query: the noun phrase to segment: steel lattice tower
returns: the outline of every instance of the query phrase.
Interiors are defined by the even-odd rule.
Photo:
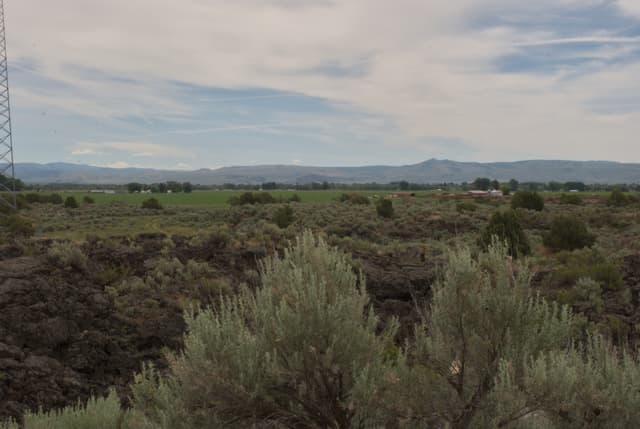
[[[0,180],[0,203],[16,209],[15,169],[14,162],[11,122],[7,55],[6,46],[5,25],[4,0],[0,0],[0,175],[4,176],[5,180]]]

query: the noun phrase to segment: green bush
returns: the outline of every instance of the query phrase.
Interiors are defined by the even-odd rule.
[[[456,205],[456,209],[458,213],[466,213],[464,212],[472,213],[476,211],[477,211],[478,207],[477,205],[471,202],[461,202]]]
[[[579,195],[573,194],[565,194],[563,193],[560,198],[559,202],[560,204],[571,205],[584,205],[584,201],[583,200]]]
[[[278,202],[270,193],[266,192],[245,192],[238,196],[234,196],[228,199],[229,204],[233,206],[255,204],[272,204]]]
[[[488,249],[494,242],[496,237],[501,242],[506,242],[508,246],[508,251],[511,256],[516,257],[524,256],[528,255],[531,251],[529,240],[523,228],[520,220],[516,212],[512,210],[506,211],[498,211],[493,214],[488,224],[481,233],[479,243],[483,249]]]
[[[383,198],[376,200],[376,209],[378,216],[385,218],[389,218],[393,217],[394,213],[394,209],[392,201],[390,199]]]
[[[94,198],[93,198],[89,196],[84,196],[83,199],[83,203],[88,204],[94,204],[95,202]]]
[[[536,192],[532,191],[517,191],[511,198],[511,207],[514,209],[520,208],[525,209],[538,211],[542,211],[544,207],[544,200],[542,196]]]
[[[348,193],[342,193],[338,199],[338,201],[355,205],[369,205],[370,201],[368,197],[364,195],[355,193],[346,194]]]
[[[56,205],[59,205],[64,203],[64,200],[62,196],[56,193],[52,194],[48,197],[49,203]]]
[[[580,279],[587,278],[597,282],[604,290],[611,291],[616,291],[621,289],[624,283],[621,271],[619,265],[609,260],[599,251],[595,249],[585,249],[579,251],[558,253],[556,257],[560,265],[553,272],[550,280],[552,288],[563,287],[571,287],[576,284]]]
[[[629,205],[632,201],[630,199],[626,194],[619,190],[614,190],[610,195],[607,200],[606,205],[614,207],[621,207]]]
[[[67,197],[64,203],[64,207],[67,208],[78,208],[78,204],[76,199],[72,196],[68,196],[70,197]]]
[[[549,233],[543,235],[543,242],[545,246],[555,251],[564,250],[572,250],[590,247],[595,243],[596,237],[588,231],[585,223],[581,220],[575,217],[559,216],[553,219]]]
[[[163,207],[159,201],[155,198],[149,198],[142,202],[142,208],[144,209],[157,210],[161,210],[164,208]]]
[[[154,370],[147,368],[133,386],[134,414],[150,428],[269,427],[332,428],[383,427],[385,422],[378,420],[378,410],[369,406],[373,392],[389,364],[387,349],[395,331],[395,325],[378,335],[378,320],[371,310],[363,279],[354,273],[347,256],[331,248],[323,241],[306,232],[282,257],[267,258],[261,265],[262,286],[254,293],[247,290],[223,302],[217,310],[210,309],[186,316],[188,331],[185,337],[184,353],[171,354],[169,376],[160,379]]]
[[[293,209],[288,205],[286,205],[276,210],[273,216],[273,222],[279,227],[284,229],[294,222],[295,218]]]
[[[299,194],[294,194],[289,198],[289,202],[301,202],[301,198],[297,195]]]

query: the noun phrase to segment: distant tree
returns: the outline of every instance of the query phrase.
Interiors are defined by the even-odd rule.
[[[518,208],[522,208],[530,210],[542,211],[544,207],[544,201],[543,197],[536,192],[528,191],[518,191],[512,196],[511,203],[511,207],[514,209]]]
[[[509,182],[509,187],[512,192],[516,192],[519,188],[519,183],[517,180],[513,179],[512,178]]]
[[[547,184],[547,187],[549,191],[556,192],[563,190],[563,189],[565,186],[564,184],[557,182],[552,181]]]
[[[330,186],[328,182],[326,181],[325,180],[322,184],[322,188],[323,190],[327,190],[330,189]]]
[[[488,190],[491,186],[491,180],[487,178],[476,178],[472,185],[474,189],[481,190]]]
[[[166,193],[167,193],[168,189],[169,189],[166,183],[158,183],[158,192],[163,194]]]
[[[169,190],[173,193],[179,193],[183,191],[182,183],[177,182],[173,181],[169,181],[168,183],[167,181],[167,190]]]
[[[189,182],[184,182],[182,185],[183,192],[186,193],[191,193],[193,190],[193,185]]]
[[[402,191],[410,190],[409,189],[410,185],[409,182],[403,180],[403,181],[398,182],[399,189]]]
[[[582,182],[577,182],[573,181],[575,182],[566,182],[564,185],[564,189],[567,191],[573,190],[577,190],[583,193],[586,189],[586,185]]]
[[[143,188],[143,185],[139,183],[133,182],[127,184],[127,189],[129,193],[141,192]]]
[[[495,190],[499,190],[500,188],[500,182],[497,180],[493,180],[491,183],[491,188]]]
[[[264,190],[275,190],[277,189],[277,185],[276,182],[264,182],[266,183],[262,183],[261,188]]]
[[[67,197],[64,203],[64,207],[67,208],[78,208],[78,204],[76,199],[72,196],[68,196],[70,197]]]

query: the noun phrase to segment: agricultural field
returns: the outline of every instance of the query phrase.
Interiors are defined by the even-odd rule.
[[[112,392],[111,402],[131,395],[133,376],[149,361],[163,373],[170,372],[176,353],[185,346],[185,329],[195,322],[184,315],[195,308],[218,308],[224,300],[261,287],[266,282],[263,261],[284,256],[284,249],[311,234],[344,254],[353,275],[344,273],[337,281],[361,282],[379,319],[372,323],[376,333],[394,332],[384,347],[386,359],[396,358],[434,298],[434,288],[445,276],[454,276],[452,261],[464,265],[465,257],[483,258],[498,238],[506,243],[509,270],[527,266],[532,290],[554,305],[565,305],[577,315],[574,328],[578,336],[599,333],[620,346],[640,346],[640,202],[635,194],[582,194],[569,197],[552,193],[495,198],[446,197],[426,192],[386,199],[386,192],[360,192],[342,198],[343,191],[272,191],[275,203],[229,205],[230,197],[243,197],[241,192],[214,191],[164,195],[60,193],[64,203],[24,203],[17,214],[5,214],[0,251],[0,300],[7,310],[0,314],[0,392],[6,400],[0,401],[0,418],[20,418],[26,411],[52,410]],[[156,197],[161,206],[143,209],[143,201]],[[330,259],[337,273],[343,261]],[[65,202],[73,195],[78,207]],[[287,282],[273,269],[278,282]],[[287,201],[296,193],[301,201]]]

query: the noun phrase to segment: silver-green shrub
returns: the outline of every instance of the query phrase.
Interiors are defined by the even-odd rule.
[[[307,232],[298,239],[295,245],[287,249],[284,256],[267,258],[261,265],[262,286],[255,293],[245,290],[233,298],[225,300],[217,311],[210,309],[187,315],[187,330],[184,353],[170,355],[171,370],[167,378],[158,377],[154,370],[147,368],[134,385],[135,419],[140,427],[168,428],[257,427],[356,428],[383,424],[382,417],[371,404],[382,389],[377,388],[392,361],[386,351],[392,343],[395,326],[377,336],[378,320],[370,308],[363,278],[353,272],[348,257]]]
[[[121,411],[120,402],[116,393],[113,389],[106,398],[94,398],[89,400],[86,406],[80,403],[74,406],[70,406],[58,411],[34,413],[26,413],[24,420],[24,429],[123,429],[127,426],[125,421],[126,417],[125,413]],[[17,429],[17,425],[12,426],[10,425],[5,429]]]
[[[568,309],[551,304],[538,297],[531,289],[529,271],[521,264],[516,264],[508,255],[508,247],[495,241],[476,261],[467,248],[450,253],[442,281],[434,285],[431,306],[426,312],[423,323],[417,327],[414,340],[406,345],[402,361],[398,366],[398,376],[395,388],[387,403],[405,421],[420,427],[447,427],[451,428],[494,427],[502,409],[492,398],[500,368],[504,365],[511,365],[517,374],[521,374],[527,362],[547,351],[561,350],[569,345],[573,327],[572,317]]]

